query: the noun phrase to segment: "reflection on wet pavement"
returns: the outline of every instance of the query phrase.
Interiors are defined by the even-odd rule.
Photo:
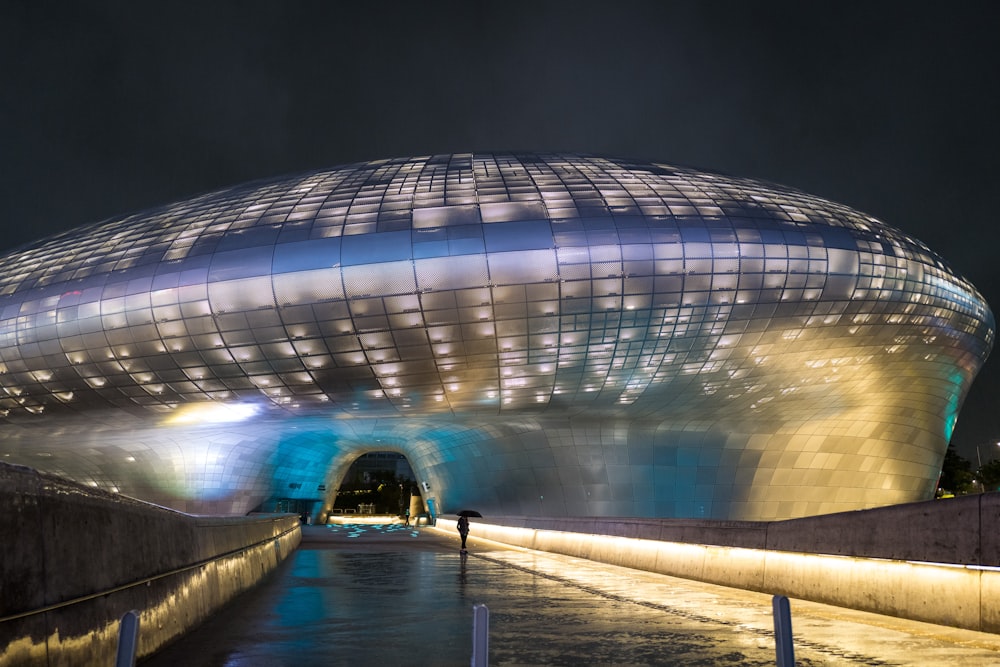
[[[490,610],[490,665],[775,665],[770,597],[572,558],[514,549],[471,539],[469,556],[459,555],[457,537],[431,529],[389,525],[306,527],[302,547],[263,586],[240,598],[190,636],[145,663],[153,667],[170,664],[244,666],[257,665],[469,665],[472,649],[472,605],[485,602]],[[1000,662],[1000,637],[854,612],[792,600],[796,664],[919,665],[985,665]]]

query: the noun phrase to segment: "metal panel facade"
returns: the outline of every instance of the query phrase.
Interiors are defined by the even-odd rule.
[[[920,242],[862,212],[781,186],[667,165],[586,156],[459,154],[369,162],[236,187],[54,236],[0,258],[0,460],[21,463],[177,508],[201,512],[243,513],[274,497],[321,498],[320,485],[333,490],[352,459],[368,450],[400,450],[443,507],[472,506],[489,513],[779,519],[923,499],[931,495],[961,402],[994,342],[993,316],[977,291]]]

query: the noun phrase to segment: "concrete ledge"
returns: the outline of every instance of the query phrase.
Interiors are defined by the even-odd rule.
[[[188,630],[237,594],[253,586],[296,548],[302,538],[297,515],[265,515],[254,517],[195,517],[86,487],[23,467],[0,464],[0,501],[7,510],[0,515],[0,534],[17,537],[4,542],[0,571],[0,665],[114,664],[119,619],[132,608],[140,612],[139,657],[150,654]]]
[[[767,524],[767,549],[790,551],[987,566],[1000,566],[1000,546],[995,529],[1000,511],[1000,492],[923,502],[776,522]]]
[[[489,524],[531,529],[584,533],[652,540],[746,548],[995,567],[1000,566],[1000,492],[936,501],[930,501],[774,522],[709,521],[705,520],[586,517],[488,517]]]
[[[472,520],[472,537],[700,581],[978,631],[1000,633],[1000,539],[996,531],[1000,517],[1000,493],[776,522],[721,522],[639,519],[498,517]],[[454,532],[455,520],[442,517],[437,523],[440,530]]]

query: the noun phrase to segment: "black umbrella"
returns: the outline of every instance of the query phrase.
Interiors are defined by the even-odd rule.
[[[464,510],[457,512],[457,516],[471,517],[475,517],[482,518],[482,514],[480,512],[473,510]]]

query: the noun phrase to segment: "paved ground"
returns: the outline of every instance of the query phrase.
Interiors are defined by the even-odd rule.
[[[471,538],[468,557],[459,556],[457,537],[426,527],[415,529],[397,525],[305,526],[303,546],[259,587],[237,599],[190,636],[143,663],[144,667],[189,666],[434,665],[469,665],[472,649],[472,605],[485,602],[490,610],[490,665],[775,665],[770,597],[571,558],[508,548]],[[799,665],[1000,665],[1000,636],[957,630],[791,600],[796,658]]]

